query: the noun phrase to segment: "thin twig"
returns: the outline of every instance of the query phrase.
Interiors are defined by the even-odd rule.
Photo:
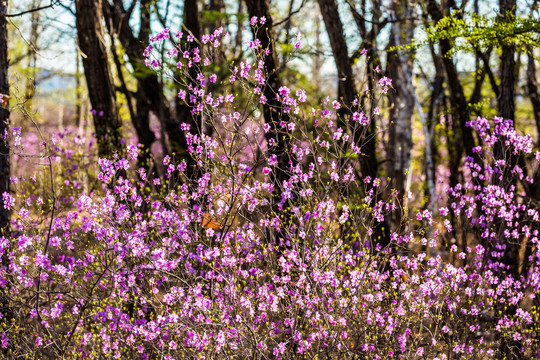
[[[35,12],[49,8],[52,8],[59,3],[59,0],[55,1],[50,1],[52,2],[48,5],[32,9],[30,9],[13,14],[0,14],[0,16],[6,17],[7,18],[14,17],[18,17],[26,14]]]

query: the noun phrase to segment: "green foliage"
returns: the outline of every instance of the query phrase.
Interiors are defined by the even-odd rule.
[[[425,45],[437,43],[443,40],[449,40],[453,45],[451,51],[444,55],[450,57],[459,50],[467,51],[484,50],[491,47],[498,47],[512,45],[516,46],[520,51],[527,52],[528,47],[540,47],[540,21],[532,17],[522,17],[511,15],[504,17],[499,15],[491,17],[471,13],[455,11],[451,16],[445,17],[435,24],[425,29],[426,39],[421,41],[413,40],[411,44],[391,47],[390,51],[409,51]]]

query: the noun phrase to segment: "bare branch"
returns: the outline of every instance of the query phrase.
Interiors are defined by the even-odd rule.
[[[275,23],[274,26],[278,26],[290,20],[291,17],[296,14],[304,7],[306,0],[302,0],[302,2],[299,7],[295,10],[294,11],[290,11],[288,16],[285,18]]]
[[[43,6],[36,8],[26,10],[18,13],[12,14],[0,14],[0,16],[3,16],[7,18],[12,17],[16,17],[42,10],[50,8],[52,8],[56,5],[60,4],[59,0],[51,0],[51,4]]]

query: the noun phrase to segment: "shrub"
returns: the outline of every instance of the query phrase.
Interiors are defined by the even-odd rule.
[[[197,162],[196,178],[186,177],[187,162],[164,157],[164,176],[155,178],[134,166],[139,148],[129,145],[126,158],[99,159],[99,184],[93,194],[75,186],[64,204],[38,223],[32,217],[44,207],[26,193],[15,203],[4,193],[4,206],[13,206],[13,237],[1,239],[0,248],[8,261],[1,266],[1,286],[10,307],[3,309],[1,345],[8,357],[60,358],[80,354],[80,358],[327,358],[344,359],[533,357],[537,348],[539,266],[538,243],[538,210],[522,194],[519,180],[526,180],[523,167],[511,163],[516,156],[527,157],[532,153],[530,137],[517,135],[509,121],[478,119],[470,122],[483,142],[477,149],[478,159],[466,159],[464,166],[471,174],[469,181],[448,189],[449,206],[434,214],[425,209],[410,220],[403,210],[403,195],[387,187],[383,180],[363,177],[359,165],[366,129],[377,107],[359,109],[360,97],[346,116],[337,111],[345,105],[328,99],[316,109],[306,109],[304,90],[281,87],[275,95],[280,104],[276,112],[290,114],[288,123],[265,124],[258,109],[267,76],[261,63],[266,51],[252,42],[253,60],[231,68],[230,82],[238,83],[244,95],[236,96],[212,74],[205,74],[225,37],[219,29],[184,54],[184,38],[170,55],[182,54],[182,60],[174,65],[186,87],[178,93],[201,122],[179,124],[185,132],[191,155]],[[510,243],[525,244],[525,256],[520,256],[522,271],[516,276],[504,255]],[[451,215],[471,234],[461,240],[462,250],[446,242],[444,234],[452,231]],[[396,211],[402,220],[384,240],[376,230]],[[285,154],[273,154],[270,138],[287,138]],[[146,50],[149,65],[163,70],[165,60],[152,58],[151,46]],[[372,100],[388,90],[386,82],[368,93]],[[170,38],[168,29],[152,38],[158,44]],[[277,156],[286,156],[288,166],[280,168]],[[501,145],[507,152],[495,151]]]

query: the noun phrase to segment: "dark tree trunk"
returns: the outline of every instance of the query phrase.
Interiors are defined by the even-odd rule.
[[[150,25],[149,10],[150,2],[146,0],[141,1],[140,16],[140,31],[136,38],[130,24],[131,11],[124,9],[122,0],[114,0],[114,4],[105,3],[105,16],[112,19],[112,29],[115,29],[131,65],[134,70],[134,75],[138,82],[135,97],[137,111],[132,121],[138,135],[140,143],[149,151],[151,145],[155,140],[155,135],[151,130],[149,124],[149,111],[151,111],[159,118],[165,134],[167,135],[169,148],[163,149],[166,154],[176,155],[180,159],[184,159],[188,162],[187,176],[191,178],[194,172],[195,162],[187,152],[187,145],[184,133],[179,127],[182,122],[194,123],[190,109],[177,99],[175,100],[176,114],[175,117],[165,97],[163,87],[155,71],[146,68],[142,54],[145,48],[149,43]],[[183,27],[194,26],[190,31],[195,36],[199,36],[199,27],[197,19],[193,20],[192,16],[197,16],[197,9],[192,10],[193,2],[185,5],[186,16],[189,23]]]
[[[268,0],[247,0],[248,13],[250,17],[266,17],[266,23],[257,31],[253,30],[254,37],[258,38],[261,43],[261,49],[269,49],[270,53],[265,57],[264,66],[264,70],[267,75],[267,83],[263,90],[263,94],[267,98],[267,102],[263,106],[263,113],[265,122],[271,126],[271,131],[266,134],[266,139],[268,143],[272,137],[275,141],[275,145],[269,148],[269,153],[277,155],[278,159],[278,168],[275,172],[273,181],[278,192],[281,187],[282,182],[286,177],[286,173],[289,159],[287,149],[288,139],[280,133],[279,125],[280,121],[289,122],[289,115],[280,111],[281,104],[277,101],[275,96],[282,85],[279,72],[279,67],[274,40],[273,20],[270,14]]]
[[[500,74],[501,81],[500,86],[500,92],[498,100],[498,107],[499,115],[505,119],[515,120],[515,80],[516,82],[515,69],[516,64],[514,59],[515,51],[515,45],[505,44],[502,47]],[[500,0],[500,13],[503,19],[507,19],[515,15],[516,0]]]
[[[186,123],[191,125],[191,131],[201,132],[204,127],[201,122],[202,116],[192,114],[192,109],[187,105],[180,98],[176,97],[175,101],[176,119],[171,119],[166,122],[167,133],[180,132],[180,137],[176,137],[177,141],[171,143],[172,150],[187,162],[187,168],[186,175],[193,180],[199,177],[197,163],[188,152],[185,136],[180,129],[181,123]],[[186,0],[184,3],[183,26],[184,31],[192,35],[196,39],[200,39],[201,35],[201,26],[199,20],[198,0]],[[187,83],[196,86],[196,81],[197,71],[195,67],[191,67],[188,71],[188,78],[185,79]],[[183,50],[191,51],[196,43],[185,43],[194,45],[188,46]]]
[[[356,89],[354,81],[352,66],[348,53],[347,43],[344,35],[343,26],[339,14],[338,6],[336,0],[318,0],[318,2],[329,39],[338,74],[338,96],[343,102],[346,108],[351,109],[352,104],[356,95]],[[377,177],[378,168],[375,150],[375,137],[371,128],[359,138],[360,129],[355,129],[355,141],[361,143],[364,154],[360,159],[360,164],[362,173],[365,177],[369,176],[373,178]],[[353,126],[357,126],[356,122]]]
[[[475,142],[472,129],[465,124],[470,120],[470,111],[463,87],[460,81],[458,72],[452,57],[450,56],[453,45],[448,38],[439,40],[439,48],[440,54],[436,54],[432,49],[433,60],[437,69],[443,69],[446,76],[446,81],[449,92],[449,98],[452,111],[446,118],[447,130],[447,138],[448,158],[450,175],[449,178],[450,186],[456,186],[459,182],[460,170],[463,154],[470,156],[479,164],[482,164],[477,153],[473,152]],[[442,20],[444,16],[449,16],[451,9],[451,3],[444,3],[447,8],[442,8],[436,0],[428,0],[426,9],[433,22],[437,23]],[[461,235],[461,244],[466,248],[467,234],[454,230],[455,233]],[[455,229],[459,229],[456,223],[456,217],[452,216],[451,219]]]
[[[6,17],[1,16],[7,12],[7,0],[0,0],[0,94],[9,95],[8,70],[9,63],[7,49],[7,24]],[[7,138],[0,137],[0,197],[5,192],[10,193],[10,168],[9,143]],[[5,209],[4,206],[0,206],[0,236],[9,236],[10,218],[10,213],[9,209]],[[0,104],[0,135],[7,132],[10,113],[8,109],[8,102],[4,101],[5,107]]]
[[[498,100],[498,109],[499,115],[505,119],[515,120],[515,87],[516,77],[515,46],[511,44],[503,44],[501,57],[500,74],[501,81],[499,86],[500,92]],[[507,266],[506,273],[513,276],[515,278],[519,278],[519,252],[521,247],[521,243],[508,241],[509,240],[504,238],[500,241],[506,243],[506,249],[501,261]],[[503,339],[500,346],[500,350],[504,358],[521,358],[521,342],[513,339]],[[516,0],[499,0],[500,16],[506,20],[511,21],[516,12]],[[518,157],[510,155],[510,159],[506,159],[509,165],[503,175],[504,185],[509,184],[515,184],[511,177],[509,169],[514,167],[519,161]],[[505,152],[504,145],[500,140],[495,147],[495,153],[501,158]],[[517,306],[512,305],[505,308],[505,314],[512,316],[516,314]]]
[[[460,82],[458,72],[452,58],[448,56],[453,46],[448,39],[441,39],[439,44],[442,56],[442,62],[446,73],[448,86],[450,90],[450,97],[454,110],[453,114],[458,123],[456,129],[461,134],[456,134],[454,141],[457,149],[460,149],[458,156],[460,159],[463,153],[461,149],[465,148],[465,154],[472,157],[477,158],[477,154],[472,151],[475,145],[472,129],[466,126],[466,122],[470,121],[470,113],[467,100],[461,83]],[[429,0],[427,6],[427,11],[435,23],[439,22],[443,17],[443,11],[435,0]]]
[[[7,12],[7,0],[0,0],[0,94],[9,95],[8,70],[9,63],[7,49],[7,23],[5,15]],[[7,138],[0,137],[0,197],[4,193],[10,193],[10,168],[9,143]],[[5,208],[2,199],[0,202],[0,237],[10,238],[10,210]],[[13,318],[13,314],[9,306],[9,300],[5,291],[6,287],[2,287],[2,292],[0,295],[0,312],[3,316],[6,326],[10,326],[11,321]],[[6,100],[4,108],[0,103],[0,134],[4,135],[7,131],[9,118],[8,102]],[[2,265],[0,266],[5,267],[5,271],[9,272],[8,248],[1,256]],[[9,348],[2,351],[5,356],[8,352]]]
[[[516,65],[514,57],[515,55],[515,46],[508,44],[503,44],[502,49],[500,68],[500,76],[501,80],[499,88],[500,90],[498,101],[498,109],[499,115],[505,119],[515,120],[515,99]],[[509,242],[505,239],[500,240],[506,242],[506,250],[502,260],[504,264],[508,266],[508,273],[513,275],[515,279],[519,273],[519,251],[521,246],[518,242],[514,243]],[[515,14],[516,0],[500,0],[500,14],[502,18],[512,21],[511,17]],[[510,155],[506,160],[509,164],[503,173],[502,185],[506,186],[517,183],[513,179],[510,171],[519,161],[518,157]],[[495,146],[495,154],[499,159],[504,157],[506,152],[504,143],[500,140]]]
[[[108,61],[106,47],[104,41],[104,32],[102,24],[102,5],[101,0],[76,0],[76,25],[80,50],[83,54],[83,65],[91,104],[96,113],[93,116],[95,130],[98,146],[99,156],[109,158],[116,152],[122,152],[121,137],[121,122],[117,109],[114,86]]]
[[[183,28],[185,32],[192,35],[196,39],[200,40],[201,34],[201,25],[199,19],[199,9],[198,0],[185,0],[184,6],[183,23]],[[193,86],[197,86],[196,77],[198,72],[196,67],[194,66],[188,69],[188,76],[187,83]],[[195,41],[191,43],[185,43],[185,50],[192,51],[197,45]]]
[[[527,78],[527,86],[528,94],[532,104],[533,110],[537,131],[540,137],[540,96],[538,90],[538,84],[536,74],[535,59],[533,54],[531,53],[532,49],[529,49],[528,57]]]
[[[137,134],[138,140],[142,147],[141,151],[138,158],[138,166],[142,166],[147,172],[150,171],[152,155],[151,152],[151,147],[156,138],[155,134],[150,127],[150,115],[151,101],[147,93],[149,91],[156,97],[163,92],[157,81],[157,76],[153,73],[155,77],[155,84],[146,84],[149,88],[145,88],[141,81],[150,70],[146,69],[143,63],[142,56],[145,46],[149,44],[150,23],[149,16],[149,5],[147,0],[141,0],[140,9],[140,29],[138,38],[134,37],[133,32],[129,24],[129,17],[125,15],[125,11],[122,4],[115,0],[115,6],[111,6],[108,2],[104,2],[103,9],[107,25],[107,28],[112,38],[115,34],[115,28],[118,32],[117,35],[125,51],[134,70],[134,75],[137,80],[137,91],[134,95],[135,105],[135,110],[132,109],[131,102],[131,95],[125,87],[124,81],[122,81],[122,90],[125,94],[129,104],[132,123]],[[118,64],[118,71],[121,72],[120,65]],[[155,100],[159,103],[159,97]],[[156,109],[160,108],[158,103]]]
[[[346,106],[351,106],[356,94],[352,66],[348,54],[348,50],[342,23],[339,15],[338,6],[336,0],[318,0],[318,2],[329,39],[338,74],[338,96]]]
[[[156,138],[154,133],[150,127],[150,116],[149,111],[153,111],[155,115],[159,117],[162,123],[171,118],[171,112],[163,94],[163,88],[159,82],[157,74],[152,70],[145,67],[143,59],[143,52],[145,48],[149,43],[150,26],[149,13],[149,1],[145,0],[141,0],[140,11],[140,31],[136,38],[129,22],[131,14],[124,9],[121,1],[115,0],[112,6],[107,2],[104,3],[104,13],[107,20],[111,22],[111,29],[115,31],[129,60],[134,72],[134,76],[137,80],[137,91],[134,95],[135,99],[136,111],[132,119],[133,125],[137,133],[139,141],[143,146],[143,151],[148,152]],[[171,141],[182,135],[178,130],[178,133],[168,134]],[[168,153],[167,148],[163,152]]]
[[[338,95],[344,105],[340,114],[341,118],[351,115],[358,107],[352,105],[357,94],[352,65],[352,61],[348,54],[348,49],[336,0],[318,0],[320,9],[329,39],[338,74]],[[362,148],[363,155],[359,159],[361,172],[364,177],[376,178],[378,174],[378,165],[376,155],[375,119],[372,119],[369,128],[364,128],[358,123],[352,123],[346,124],[353,129],[355,143]],[[387,248],[390,243],[390,228],[386,218],[380,223],[376,224],[373,230],[372,239],[382,247]],[[375,53],[375,41],[379,28],[374,22],[373,27],[367,36],[368,47]],[[354,14],[360,33],[366,34],[365,20],[358,17],[356,11]],[[372,74],[368,73],[369,85],[372,89],[374,81]],[[378,18],[375,13],[379,13],[375,10],[372,18]],[[368,62],[368,68],[372,65]]]
[[[150,113],[151,105],[146,90],[155,91],[158,96],[163,96],[163,92],[158,82],[153,89],[144,89],[142,82],[138,80],[137,85],[137,93],[135,94],[136,108],[136,113],[133,118],[132,122],[136,130],[139,141],[143,147],[138,162],[148,170],[150,166],[149,162],[152,160],[151,148],[156,138],[155,134],[150,127]],[[149,43],[150,33],[150,2],[147,0],[141,0],[140,7],[140,28],[138,36],[138,42],[141,47]],[[160,99],[156,99],[158,104],[161,103]]]

